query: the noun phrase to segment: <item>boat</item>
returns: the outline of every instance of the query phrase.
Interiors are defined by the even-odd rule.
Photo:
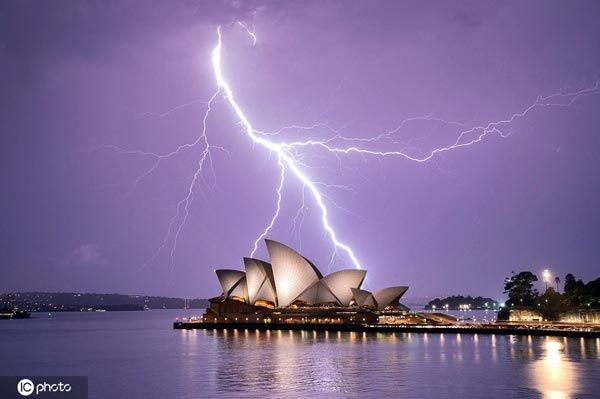
[[[31,316],[29,312],[17,309],[3,308],[4,309],[0,309],[0,319],[27,319]]]

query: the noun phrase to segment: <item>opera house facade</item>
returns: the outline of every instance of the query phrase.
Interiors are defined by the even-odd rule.
[[[206,323],[296,323],[317,324],[334,323],[353,324],[376,323],[381,315],[409,311],[399,301],[409,287],[403,286],[395,286],[372,291],[362,289],[367,271],[358,269],[350,269],[340,270],[324,276],[313,263],[288,246],[273,240],[265,240],[270,262],[251,258],[244,258],[244,270],[220,269],[215,271],[222,289],[222,294],[210,300],[210,305],[201,320]]]

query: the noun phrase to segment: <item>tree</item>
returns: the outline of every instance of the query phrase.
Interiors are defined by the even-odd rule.
[[[555,280],[556,286],[556,291],[558,294],[559,290],[559,286],[560,280],[559,276],[556,276],[554,280]]]
[[[565,276],[564,293],[564,301],[568,306],[573,307],[579,307],[588,302],[588,297],[586,287],[582,280],[577,280],[573,274],[570,273]]]
[[[531,272],[526,271],[515,274],[513,271],[510,277],[506,278],[505,282],[504,293],[507,293],[509,298],[507,302],[507,306],[533,306],[538,295],[538,291],[533,288],[533,283],[538,280],[537,276]]]
[[[565,276],[564,289],[565,294],[569,294],[569,295],[573,294],[577,285],[577,283],[574,275],[570,273],[569,273]]]
[[[562,301],[561,295],[557,292],[551,287],[549,287],[544,294],[540,296],[536,299],[536,303],[542,314],[544,319],[554,321],[559,320],[560,314],[566,311],[566,307]]]

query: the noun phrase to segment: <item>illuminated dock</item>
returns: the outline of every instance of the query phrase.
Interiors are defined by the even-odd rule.
[[[553,327],[509,324],[461,324],[435,325],[385,324],[356,324],[322,323],[318,324],[286,323],[218,322],[214,323],[192,320],[174,321],[173,329],[235,330],[256,330],[260,331],[281,330],[330,331],[380,333],[390,332],[399,333],[405,332],[426,333],[437,333],[484,334],[507,335],[556,336],[593,338],[600,338],[600,326],[594,326],[571,325],[551,326]]]

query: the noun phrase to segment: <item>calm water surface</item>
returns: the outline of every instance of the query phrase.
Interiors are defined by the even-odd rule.
[[[147,312],[57,313],[51,318],[36,313],[35,319],[0,321],[0,375],[88,375],[91,398],[125,398],[272,397],[386,397],[419,398],[600,398],[600,339],[557,338],[455,334],[386,333],[382,334],[307,332],[275,332],[196,330],[172,330],[172,322],[176,316],[198,315],[200,311],[179,311],[161,310]]]

